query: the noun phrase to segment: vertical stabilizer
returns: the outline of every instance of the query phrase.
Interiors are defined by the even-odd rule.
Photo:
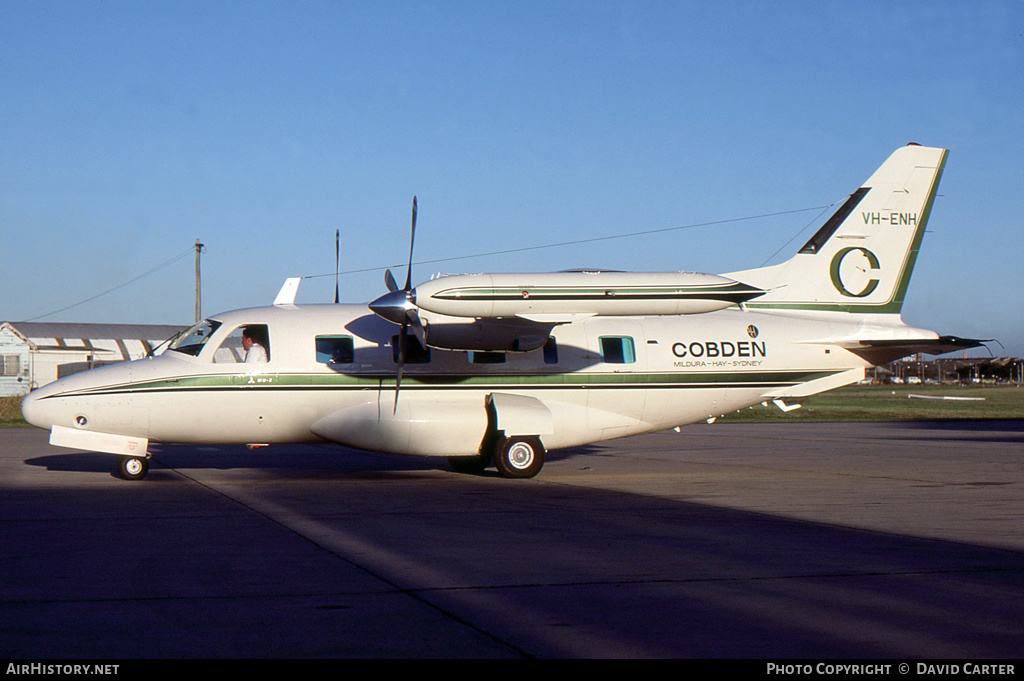
[[[945,149],[909,145],[895,151],[882,165],[832,216],[791,259],[779,265],[725,275],[744,283],[768,290],[767,294],[746,304],[748,308],[791,309],[899,314],[947,156]]]

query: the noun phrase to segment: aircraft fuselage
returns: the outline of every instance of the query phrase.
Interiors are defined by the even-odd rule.
[[[551,411],[552,432],[541,434],[546,448],[558,448],[678,426],[711,418],[764,401],[766,393],[869,365],[866,361],[843,349],[800,342],[834,333],[837,320],[826,322],[734,309],[699,316],[599,317],[554,327],[545,346],[529,352],[478,353],[430,348],[428,355],[407,363],[395,409],[395,326],[357,305],[306,305],[256,308],[231,312],[211,318],[219,323],[196,356],[171,349],[158,356],[73,375],[31,393],[23,409],[27,420],[40,427],[56,426],[180,443],[264,443],[311,442],[325,439],[312,428],[320,420],[349,406],[369,405],[386,420],[406,409],[430,411],[430,405],[444,403],[469,412],[463,425],[475,425],[473,432],[456,434],[461,446],[453,447],[451,437],[412,444],[415,454],[446,456],[476,454],[487,429],[486,396],[496,393],[536,398]],[[269,338],[269,363],[245,364],[222,346],[240,327],[265,325]],[[344,357],[330,357],[324,352],[333,342],[344,347]],[[385,439],[372,449],[403,451],[407,446],[389,446]],[[343,432],[329,437],[346,443]]]

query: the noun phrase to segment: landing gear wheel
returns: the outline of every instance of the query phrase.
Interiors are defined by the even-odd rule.
[[[529,436],[516,436],[499,441],[495,450],[494,463],[500,474],[507,478],[531,478],[537,475],[543,466],[545,453],[544,447],[537,437]]]
[[[144,478],[148,471],[148,459],[144,457],[121,456],[118,462],[118,475],[125,480],[140,480]]]
[[[461,473],[474,474],[478,474],[484,471],[491,463],[493,455],[489,454],[482,454],[474,456],[456,456],[448,457],[449,464],[454,471]]]

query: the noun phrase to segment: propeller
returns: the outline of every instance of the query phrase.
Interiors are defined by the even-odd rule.
[[[415,302],[416,295],[412,283],[412,269],[417,213],[417,198],[413,197],[409,257],[405,286],[400,290],[390,269],[385,272],[385,284],[389,292],[369,304],[369,308],[377,315],[401,326],[398,337],[395,402],[395,412],[397,412],[397,404],[403,372],[408,350],[408,335],[410,327],[419,341],[422,348],[426,347],[424,326],[418,314]]]
[[[339,277],[340,261],[340,229],[336,229],[336,287],[334,303],[339,304],[339,285],[338,281]]]
[[[413,253],[417,215],[417,200],[414,195],[412,209],[410,244],[409,263],[408,261],[407,276],[405,286],[405,291],[411,291],[412,287],[411,284]]]

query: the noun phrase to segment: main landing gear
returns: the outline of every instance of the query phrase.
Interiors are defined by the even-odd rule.
[[[141,480],[147,475],[149,464],[148,457],[124,456],[120,456],[118,462],[117,471],[120,478],[127,480]]]
[[[543,467],[545,456],[545,449],[537,436],[513,436],[499,438],[493,447],[492,452],[470,457],[449,457],[449,463],[455,471],[465,473],[481,473],[492,461],[502,477],[523,479],[535,477]]]

